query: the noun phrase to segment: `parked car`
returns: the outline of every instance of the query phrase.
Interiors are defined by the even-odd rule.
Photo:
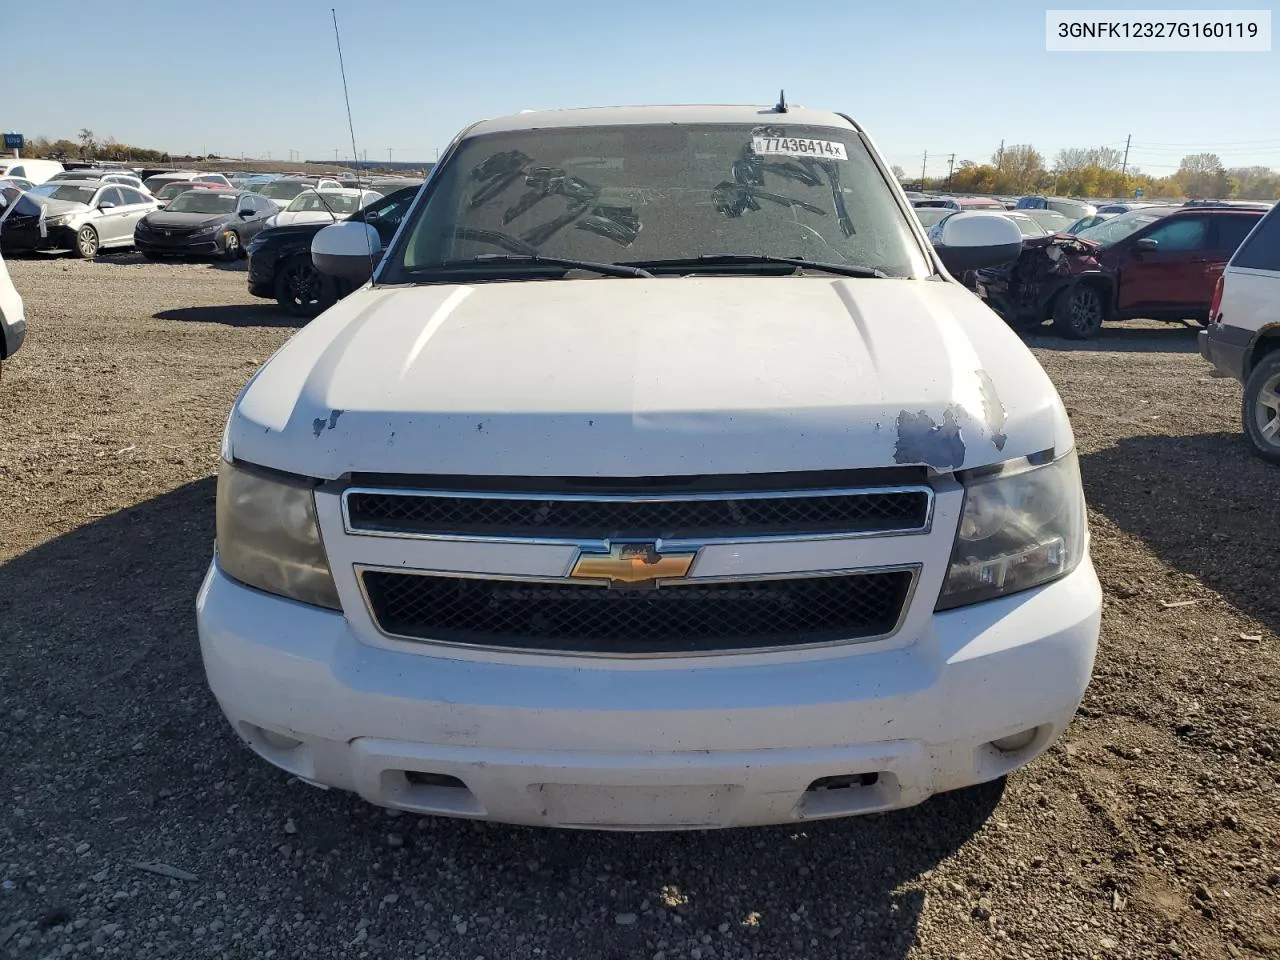
[[[114,183],[128,186],[141,192],[150,193],[141,180],[137,175],[115,168],[89,168],[66,171],[54,175],[45,182],[80,181],[96,180],[106,183]]]
[[[255,192],[277,203],[282,208],[286,208],[303,191],[329,191],[342,189],[337,180],[329,178],[290,178],[282,177],[266,184]]]
[[[1050,233],[1065,233],[1073,222],[1071,218],[1056,210],[1050,209],[1038,209],[1032,208],[1011,211],[1031,218],[1041,225]]]
[[[1154,201],[1135,201],[1112,201],[1097,205],[1097,214],[1118,214],[1148,207],[1162,205]]]
[[[1091,216],[1083,217],[1068,226],[1065,230],[1059,231],[1071,235],[1075,235],[1084,230],[1104,222],[1125,211],[1105,212],[1100,212]]]
[[[36,184],[43,183],[56,174],[63,172],[64,168],[63,164],[57,161],[38,159],[0,158],[0,176],[21,178]]]
[[[636,830],[791,823],[892,809],[1005,775],[1050,747],[1072,718],[1091,675],[1102,595],[1088,557],[1086,516],[1070,422],[1050,379],[1018,338],[951,274],[1008,258],[1021,236],[1006,217],[979,210],[950,221],[944,262],[900,204],[886,162],[848,117],[800,107],[686,106],[531,112],[474,124],[455,139],[384,253],[376,229],[355,219],[323,227],[311,243],[317,269],[356,277],[382,252],[374,278],[291,337],[247,383],[225,424],[218,484],[216,553],[197,598],[198,633],[209,685],[235,731],[264,758],[309,783],[355,791],[370,802],[412,811],[559,827]]]
[[[100,249],[133,245],[133,228],[141,218],[157,208],[156,199],[132,188],[96,180],[48,182],[22,194],[0,224],[0,248],[7,252],[38,250],[70,250],[76,257],[87,258],[95,257]]]
[[[227,187],[232,187],[232,183],[228,177],[221,173],[200,173],[192,177],[193,181],[211,183],[221,185]]]
[[[913,201],[913,206],[928,208],[944,208],[956,211],[975,210],[984,210],[1001,211],[1005,209],[1004,205],[995,199],[979,197],[934,197]]]
[[[202,181],[169,181],[163,185],[155,196],[161,208],[165,207],[169,202],[178,196],[190,190],[223,190],[228,189],[219,184]]]
[[[254,194],[216,186],[211,189],[192,189],[178,195],[163,209],[149,214],[137,223],[133,240],[137,249],[150,259],[173,255],[218,257],[232,261],[242,256],[246,246],[279,209],[274,203]]]
[[[378,177],[363,184],[362,188],[372,190],[383,195],[389,195],[394,192],[409,187],[420,187],[424,181],[424,178],[412,177]]]
[[[949,207],[929,207],[913,206],[913,212],[917,219],[926,230],[932,227],[944,218],[955,212]]]
[[[144,179],[144,185],[153,195],[158,193],[169,182],[185,182],[197,180],[200,175],[199,171],[187,170],[185,171],[169,171],[158,173]]]
[[[13,284],[2,256],[0,256],[0,372],[3,368],[3,361],[10,359],[21,346],[25,338],[26,330],[26,323],[23,300]]]
[[[1054,210],[1066,216],[1071,222],[1098,212],[1096,206],[1086,201],[1071,198],[1036,196],[1027,196],[1019,199],[1014,208],[1018,210]]]
[[[1051,318],[1058,333],[1074,340],[1096,337],[1104,321],[1143,318],[1170,321],[1207,320],[1215,282],[1237,246],[1261,216],[1260,211],[1228,207],[1196,208],[1166,206],[1145,208],[1122,214],[1072,236],[1061,236],[1028,243],[1015,265],[977,270],[977,293],[1014,326],[1035,326]]]
[[[261,231],[248,246],[248,290],[253,296],[276,300],[291,316],[313,317],[355,288],[349,279],[323,275],[315,269],[310,252],[311,239],[331,221],[324,221],[269,227]],[[347,219],[365,221],[375,229],[383,246],[389,243],[418,191],[417,185],[375,199],[362,209],[351,214]]]
[[[1200,353],[1219,370],[1243,383],[1242,418],[1243,431],[1261,458],[1280,465],[1280,207],[1273,207],[1257,224],[1242,243],[1219,278],[1211,301],[1209,326],[1199,334]]]
[[[37,185],[33,182],[24,178],[13,176],[4,176],[0,178],[0,186],[9,187],[21,191],[26,191],[34,188]]]
[[[335,190],[318,191],[308,189],[299,194],[281,211],[274,216],[269,226],[283,226],[310,222],[332,223],[345,218],[359,209],[372,203],[384,195],[374,191],[342,188]]]

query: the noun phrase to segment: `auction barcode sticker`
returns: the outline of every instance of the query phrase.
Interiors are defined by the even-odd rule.
[[[763,137],[757,136],[752,138],[752,150],[759,155],[811,156],[831,159],[848,160],[844,143],[817,139],[778,137]]]
[[[1046,51],[1137,52],[1271,52],[1271,10],[1046,10]]]

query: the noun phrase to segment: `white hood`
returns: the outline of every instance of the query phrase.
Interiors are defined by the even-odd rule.
[[[939,281],[705,277],[701,278],[552,280],[358,290],[299,332],[251,379],[234,411],[228,436],[235,459],[321,479],[352,472],[529,476],[654,476],[846,469],[921,463],[946,472],[1072,445],[1070,426],[1052,383],[1014,333],[974,296],[957,284]]]

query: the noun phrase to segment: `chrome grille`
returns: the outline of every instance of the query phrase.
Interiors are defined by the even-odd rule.
[[[883,636],[894,632],[906,607],[916,574],[912,568],[831,575],[809,575],[727,582],[689,580],[646,589],[623,589],[563,582],[432,575],[368,569],[359,571],[369,606],[380,629],[387,634],[414,639],[531,651],[583,653],[602,655],[674,655],[795,646]]]

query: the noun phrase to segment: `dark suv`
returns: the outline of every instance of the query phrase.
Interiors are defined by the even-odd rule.
[[[1081,231],[1078,235],[1028,239],[1018,260],[1003,267],[977,271],[974,284],[978,295],[1015,327],[1034,327],[1051,318],[1058,333],[1075,340],[1096,337],[1104,321],[1143,318],[1168,321],[1207,321],[1215,283],[1235,250],[1266,211],[1267,206],[1207,205],[1191,206],[1153,206],[1133,210]]]
[[[318,273],[313,264],[310,249],[312,239],[329,222],[314,222],[272,227],[262,230],[248,246],[248,290],[253,296],[277,300],[281,307],[294,316],[309,317],[317,315],[351,291],[351,283]],[[387,247],[418,191],[419,186],[409,186],[376,200],[345,219],[357,221],[363,219],[379,233],[383,248]]]

